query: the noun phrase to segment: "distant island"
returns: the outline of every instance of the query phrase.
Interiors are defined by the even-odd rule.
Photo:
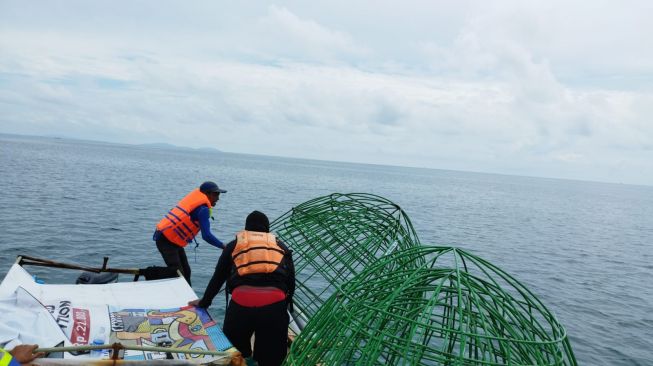
[[[224,151],[210,147],[198,147],[196,148],[192,147],[180,146],[168,143],[152,143],[138,144],[119,142],[70,137],[53,134],[36,135],[22,134],[6,133],[0,132],[0,136],[11,138],[26,139],[44,139],[76,141],[86,143],[96,144],[117,145],[138,147],[156,149],[167,149],[191,151],[214,152],[224,153]]]
[[[170,149],[187,150],[196,151],[217,152],[223,152],[220,150],[215,148],[207,147],[202,147],[196,148],[181,146],[176,145],[167,143],[150,143],[146,144],[136,144],[132,146],[137,146],[146,148],[163,149]]]

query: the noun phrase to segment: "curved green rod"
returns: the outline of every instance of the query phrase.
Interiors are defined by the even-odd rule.
[[[376,259],[397,251],[421,245],[408,216],[400,207],[388,200],[377,195],[361,193],[342,194],[335,193],[330,195],[316,198],[300,204],[272,222],[271,228],[293,251],[297,281],[297,287],[294,298],[295,306],[299,311],[298,315],[304,323],[313,316],[336,289],[337,285],[344,283],[373,263]]]
[[[383,364],[404,365],[548,365],[552,366],[577,365],[566,332],[553,315],[528,289],[510,275],[480,258],[458,248],[421,246],[398,251],[381,258],[345,283],[336,286],[336,292],[319,310],[296,340],[286,361],[288,365],[322,364],[329,365],[379,365]],[[406,263],[417,264],[406,267]]]

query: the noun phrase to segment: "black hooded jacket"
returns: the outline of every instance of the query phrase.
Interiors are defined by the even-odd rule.
[[[281,265],[285,267],[283,271],[287,274],[283,277],[276,273],[268,274],[254,274],[241,277],[232,275],[236,270],[232,258],[233,251],[238,241],[233,240],[227,244],[219,259],[212,277],[203,296],[198,305],[199,307],[208,308],[226,281],[227,283],[227,291],[230,292],[236,287],[241,285],[260,286],[270,286],[278,288],[285,292],[290,303],[295,290],[295,271],[292,257],[292,253],[289,249],[281,240],[277,239],[277,245],[286,252]],[[257,210],[248,215],[246,222],[245,230],[263,232],[269,232],[269,222],[266,216]]]

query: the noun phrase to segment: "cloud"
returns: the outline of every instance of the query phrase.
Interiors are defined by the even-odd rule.
[[[273,5],[268,8],[268,14],[258,19],[248,40],[251,45],[256,47],[256,52],[269,54],[277,59],[291,59],[295,61],[309,61],[322,63],[331,62],[344,58],[355,58],[363,55],[367,52],[363,46],[357,44],[350,35],[344,32],[328,28],[313,20],[301,18],[287,9]]]
[[[653,182],[653,176],[644,172],[652,157],[653,135],[649,121],[653,113],[653,92],[639,83],[625,88],[612,82],[596,85],[603,69],[619,75],[638,75],[650,71],[645,62],[622,61],[612,51],[606,52],[590,20],[581,22],[572,33],[573,23],[560,9],[548,5],[504,7],[446,5],[452,16],[437,7],[425,6],[420,14],[405,9],[395,12],[380,4],[370,19],[385,22],[385,27],[370,25],[379,34],[366,30],[353,15],[332,9],[295,5],[237,6],[230,19],[219,6],[204,5],[194,22],[186,18],[194,13],[187,9],[164,9],[146,20],[149,32],[138,32],[137,14],[154,9],[149,6],[121,11],[120,27],[105,32],[74,23],[74,10],[109,26],[115,22],[108,4],[102,17],[90,7],[74,7],[59,20],[47,18],[24,21],[16,10],[0,30],[0,96],[2,132],[42,133],[134,143],[167,142],[182,145],[215,147],[228,151],[534,175],[547,174],[576,178],[611,180],[607,167],[619,167],[634,182]],[[649,60],[649,50],[636,51],[636,42],[614,45],[621,52]],[[635,10],[620,10],[616,14],[641,21]],[[600,24],[614,24],[606,14],[591,15]],[[621,28],[614,31],[625,39],[632,33]],[[569,5],[568,14],[580,13],[578,5]],[[431,14],[441,21],[433,27],[428,21]]]

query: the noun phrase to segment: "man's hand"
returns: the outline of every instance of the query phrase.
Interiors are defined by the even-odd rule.
[[[200,299],[194,299],[196,300],[189,301],[188,304],[190,306],[195,306],[197,307],[200,301]]]
[[[32,362],[36,358],[45,356],[43,352],[33,353],[38,347],[38,345],[33,345],[23,344],[15,347],[9,352],[16,360],[22,364],[28,363]]]

